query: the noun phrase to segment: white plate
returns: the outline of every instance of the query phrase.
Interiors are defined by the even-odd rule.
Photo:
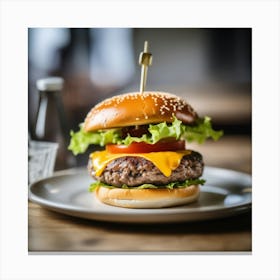
[[[250,175],[243,173],[225,169],[210,167],[206,167],[202,178],[206,179],[206,184],[201,187],[201,193],[198,201],[185,206],[159,209],[132,209],[122,208],[106,205],[98,201],[92,193],[88,192],[88,188],[92,180],[88,174],[86,168],[80,169],[74,169],[57,172],[52,177],[41,180],[30,185],[29,192],[29,196],[30,200],[54,211],[73,216],[95,220],[115,222],[142,223],[161,223],[193,221],[218,218],[230,216],[245,212],[251,210],[251,186],[252,180]]]

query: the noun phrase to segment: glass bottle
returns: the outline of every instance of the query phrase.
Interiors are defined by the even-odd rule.
[[[75,159],[67,148],[70,138],[69,132],[70,132],[67,118],[66,117],[64,107],[62,100],[62,96],[64,80],[60,77],[50,77],[38,80],[36,84],[39,95],[39,104],[34,132],[35,140],[54,142],[58,143],[59,147],[57,153],[57,157],[55,167],[56,170],[72,167],[75,165]]]

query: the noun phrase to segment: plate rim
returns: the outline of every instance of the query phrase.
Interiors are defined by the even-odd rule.
[[[57,171],[51,176],[47,178],[41,179],[29,185],[28,192],[28,196],[29,200],[51,210],[73,216],[79,216],[78,214],[86,215],[84,214],[92,215],[93,217],[88,219],[97,219],[105,221],[113,221],[110,219],[102,219],[102,216],[122,217],[135,218],[145,215],[162,216],[162,215],[167,216],[186,214],[186,218],[192,214],[201,215],[219,214],[223,211],[223,214],[232,214],[230,215],[221,215],[224,216],[231,216],[236,213],[248,211],[252,208],[252,195],[250,200],[246,202],[231,205],[213,206],[205,206],[201,209],[197,208],[193,209],[182,208],[182,206],[156,209],[148,208],[150,209],[137,209],[123,208],[106,205],[105,204],[106,210],[94,209],[94,210],[76,206],[72,206],[66,203],[55,202],[37,195],[32,190],[32,189],[50,179],[66,176],[70,176],[79,173],[85,173],[86,167],[80,167]],[[229,172],[232,174],[246,177],[252,183],[252,178],[251,174],[239,171],[229,169],[210,166],[205,166],[205,170],[213,172]],[[120,210],[118,211],[108,211],[108,207],[112,207],[112,210]],[[93,200],[96,200],[96,198],[93,193]],[[181,221],[188,221],[184,219]],[[66,213],[70,211],[72,213]],[[196,220],[201,220],[200,218]]]

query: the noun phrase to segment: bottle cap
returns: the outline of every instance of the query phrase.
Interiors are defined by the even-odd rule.
[[[50,77],[46,78],[37,80],[36,85],[37,85],[37,89],[41,91],[58,91],[63,89],[63,87],[64,79],[60,77]]]

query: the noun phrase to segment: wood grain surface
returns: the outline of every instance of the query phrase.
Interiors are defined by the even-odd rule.
[[[82,219],[56,213],[45,209],[29,201],[28,222],[29,229],[28,234],[28,244],[29,252],[37,253],[46,252],[71,252],[112,253],[132,252],[136,253],[143,252],[163,252],[167,253],[180,252],[250,252],[252,248],[251,217],[251,212],[233,217],[199,222],[183,223],[178,224],[146,225],[136,225],[100,222]],[[219,142],[208,142],[202,146],[198,146],[192,145],[193,148],[199,151],[203,154],[206,164],[209,165],[233,169],[250,173],[251,171],[251,139],[248,137],[228,137],[224,136]]]

